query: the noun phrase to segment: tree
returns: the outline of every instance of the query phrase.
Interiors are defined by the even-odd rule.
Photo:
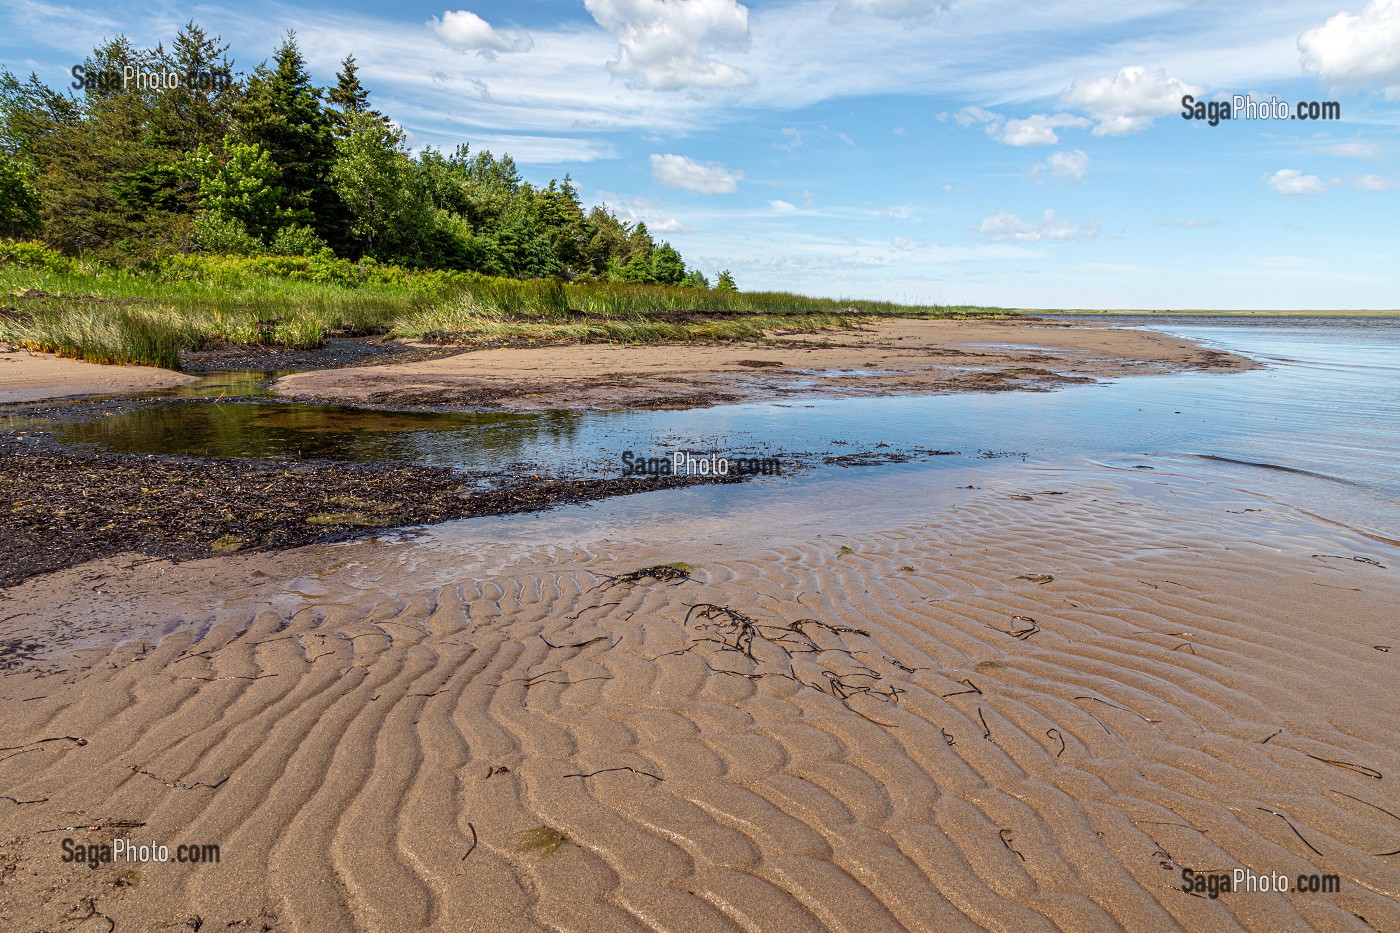
[[[198,181],[200,207],[206,212],[239,221],[250,235],[268,243],[278,229],[286,224],[287,218],[278,208],[284,192],[278,184],[278,171],[269,153],[256,144],[241,143],[231,137],[225,137],[221,154],[202,146],[188,162],[189,170]]]
[[[178,32],[164,66],[180,75],[182,80],[177,86],[165,89],[155,97],[151,123],[154,140],[162,147],[185,153],[192,152],[202,145],[215,145],[231,130],[233,100],[239,88],[235,86],[232,63],[227,56],[229,45],[216,36],[212,37],[191,20]]]
[[[726,269],[719,274],[715,290],[734,292],[738,291],[735,281],[729,270]]]
[[[40,208],[39,196],[31,181],[31,171],[21,160],[0,150],[0,237],[20,239],[30,236],[39,228]]]
[[[354,55],[349,53],[342,62],[341,70],[337,74],[337,85],[327,91],[326,99],[329,105],[328,114],[332,122],[336,135],[342,137],[348,135],[348,121],[351,113],[366,112],[379,119],[384,120],[381,114],[369,108],[369,92],[363,86],[358,77],[358,67]]]
[[[273,67],[259,65],[249,80],[243,98],[234,109],[241,141],[257,145],[268,152],[281,173],[282,207],[295,222],[308,223],[321,235],[334,243],[344,216],[329,177],[336,158],[336,146],[330,118],[322,106],[320,88],[313,87],[293,32],[289,32],[275,54]]]
[[[415,164],[405,151],[403,133],[367,112],[362,111],[349,114],[348,133],[337,145],[339,156],[331,173],[336,192],[349,214],[349,228],[355,245],[363,253],[382,259],[411,259],[421,252],[432,222],[432,207],[420,182]]]
[[[119,81],[97,80],[84,88],[81,103],[76,105],[74,119],[57,122],[35,140],[32,161],[38,170],[37,181],[42,207],[43,237],[55,246],[71,251],[119,249],[125,254],[186,246],[192,230],[186,207],[175,194],[179,186],[174,164],[177,155],[157,144],[150,131],[158,90],[133,83],[125,86]],[[85,76],[120,76],[127,67],[145,71],[161,69],[164,52],[136,49],[121,35],[94,50],[83,65]]]
[[[679,285],[683,281],[686,272],[684,263],[680,254],[667,242],[663,242],[653,250],[651,256],[652,280],[660,284]]]

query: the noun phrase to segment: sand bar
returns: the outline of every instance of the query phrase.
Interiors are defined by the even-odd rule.
[[[856,329],[806,334],[773,335],[771,341],[733,345],[583,345],[474,351],[436,360],[295,374],[277,381],[274,390],[291,399],[318,399],[389,406],[487,406],[521,410],[560,409],[672,408],[792,397],[916,394],[1014,389],[1046,389],[1072,382],[1189,370],[1234,371],[1254,367],[1250,361],[1173,336],[1144,330],[1021,320],[920,320],[882,319]]]

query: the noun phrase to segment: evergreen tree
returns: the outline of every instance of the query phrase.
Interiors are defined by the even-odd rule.
[[[358,75],[358,67],[353,54],[348,54],[342,62],[342,66],[337,75],[337,85],[327,91],[328,113],[337,136],[343,137],[349,134],[348,122],[351,114],[361,112],[368,113],[379,119],[384,120],[383,116],[368,107],[369,93],[360,82]]]
[[[275,54],[273,67],[262,64],[251,75],[241,101],[235,107],[238,132],[244,142],[257,145],[268,152],[280,172],[284,197],[281,205],[290,221],[308,224],[334,244],[343,231],[334,228],[345,218],[329,179],[337,155],[331,121],[321,103],[321,90],[313,86],[294,35],[290,30]]]
[[[211,37],[191,20],[176,35],[166,66],[181,76],[180,85],[163,91],[156,97],[152,121],[152,132],[159,145],[184,153],[192,152],[202,145],[215,145],[230,131],[235,88],[232,62],[227,57],[229,46],[217,36]]]
[[[737,292],[738,290],[734,279],[729,270],[726,269],[719,274],[715,289],[722,291]]]

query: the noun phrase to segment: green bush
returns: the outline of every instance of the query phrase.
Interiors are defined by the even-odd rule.
[[[70,273],[75,271],[76,263],[70,258],[40,242],[20,240],[0,240],[0,263],[39,269],[57,273]]]

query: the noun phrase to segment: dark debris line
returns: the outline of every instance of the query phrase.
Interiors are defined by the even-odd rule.
[[[507,514],[651,490],[716,481],[702,478],[634,478],[562,479],[542,475],[483,488],[478,482],[485,477],[418,465],[367,465],[309,461],[290,463],[248,460],[78,453],[49,448],[24,439],[0,436],[0,587],[12,586],[34,575],[125,552],[178,560],[242,550],[283,548],[346,539],[372,531],[477,516]]]

